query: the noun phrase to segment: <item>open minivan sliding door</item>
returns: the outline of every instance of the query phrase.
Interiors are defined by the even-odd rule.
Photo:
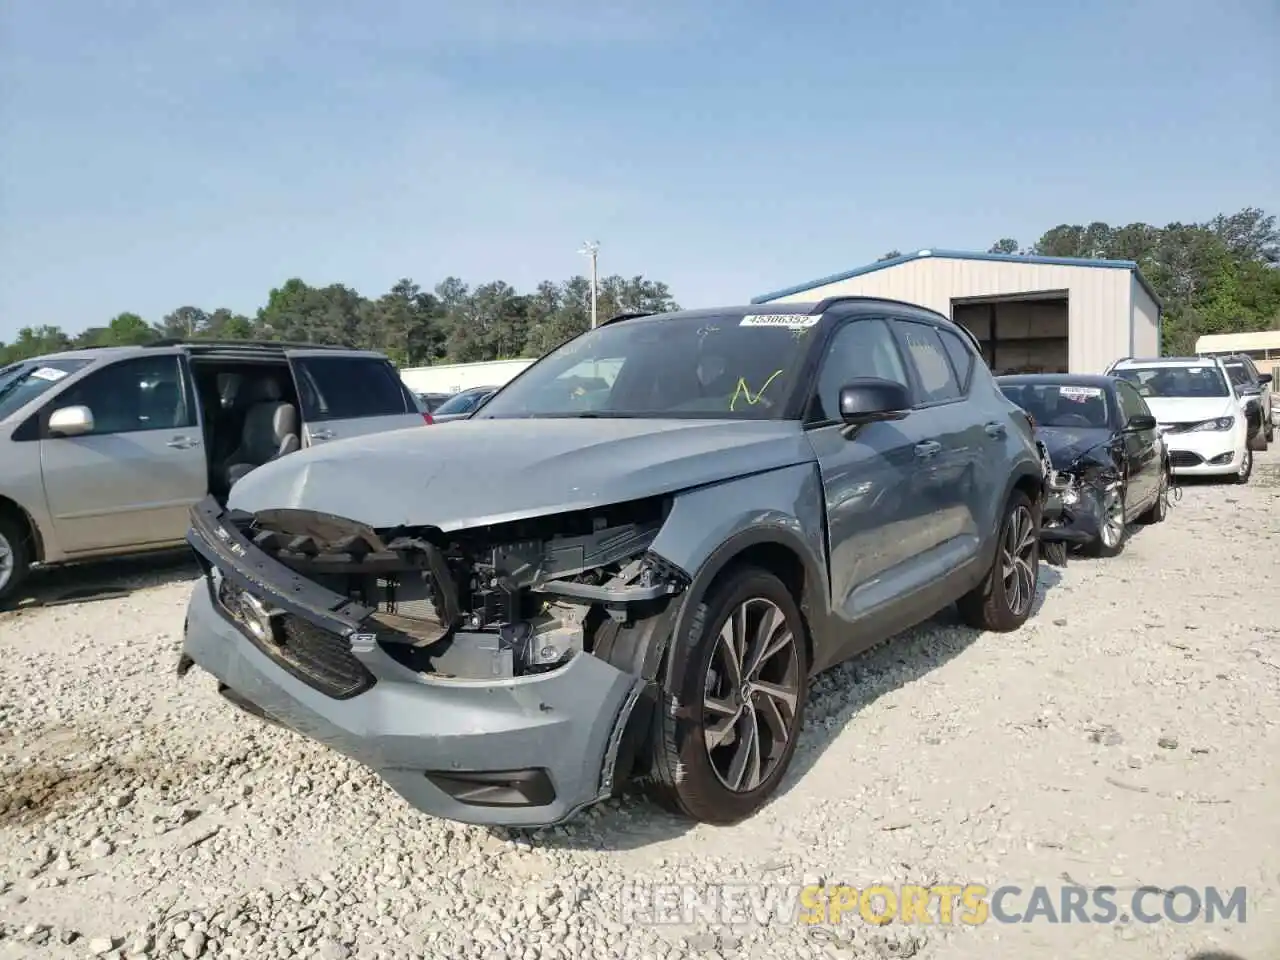
[[[286,351],[298,390],[303,424],[302,446],[306,447],[335,440],[424,425],[426,421],[416,402],[404,386],[397,371],[386,357],[375,353],[316,348],[297,348]]]

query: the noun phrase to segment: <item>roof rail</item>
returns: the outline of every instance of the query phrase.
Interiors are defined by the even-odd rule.
[[[656,311],[637,311],[635,312],[626,312],[614,315],[597,325],[602,326],[631,319],[654,315]]]
[[[164,338],[140,345],[147,348],[156,348],[177,346],[243,349],[251,350],[274,349],[318,349],[347,350],[356,349],[344,345],[267,340],[242,340],[234,339],[228,340],[193,338]]]

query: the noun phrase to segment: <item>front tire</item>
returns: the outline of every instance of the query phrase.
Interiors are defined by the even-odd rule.
[[[24,528],[7,515],[0,515],[0,610],[12,598],[29,573],[31,560],[29,539]]]
[[[1265,452],[1268,448],[1268,443],[1271,438],[1263,425],[1259,424],[1258,430],[1250,436],[1248,443],[1249,449],[1258,452]]]
[[[980,585],[956,602],[959,613],[964,624],[979,630],[1006,632],[1020,628],[1028,618],[1034,603],[1039,567],[1039,533],[1040,521],[1038,509],[1023,492],[1015,490],[1005,510],[992,567]]]
[[[725,573],[699,605],[687,635],[673,642],[689,644],[690,654],[684,674],[674,679],[675,689],[665,691],[654,717],[649,790],[654,799],[675,813],[710,824],[731,825],[751,816],[768,800],[786,774],[801,730],[808,685],[807,629],[794,597],[778,577],[755,567],[737,567]]]
[[[1232,482],[1242,485],[1248,483],[1252,473],[1254,459],[1252,450],[1250,446],[1246,445],[1240,467],[1232,477]]]
[[[1103,521],[1099,536],[1089,547],[1089,552],[1092,556],[1100,558],[1113,558],[1119,555],[1123,548],[1127,531],[1126,524],[1127,484],[1122,483],[1105,491],[1103,495]]]

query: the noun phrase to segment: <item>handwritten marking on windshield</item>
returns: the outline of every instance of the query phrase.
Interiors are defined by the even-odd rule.
[[[739,398],[745,399],[749,406],[754,406],[762,400],[764,392],[773,381],[783,372],[779,369],[774,372],[756,393],[753,397],[744,377],[739,379],[729,406],[730,411],[734,413],[736,404]]]

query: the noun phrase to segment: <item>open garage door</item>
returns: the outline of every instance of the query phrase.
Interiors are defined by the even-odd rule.
[[[1069,346],[1068,297],[1066,291],[1047,291],[1043,293],[1007,298],[991,298],[952,300],[952,318],[972,332],[981,344],[985,360],[996,375],[1023,373],[1065,373],[1069,371]]]

